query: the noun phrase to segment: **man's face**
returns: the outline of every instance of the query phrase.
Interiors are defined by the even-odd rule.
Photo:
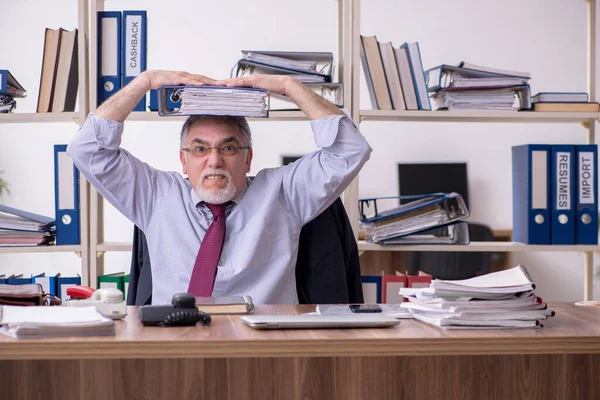
[[[187,175],[192,185],[202,201],[217,204],[221,204],[233,199],[238,195],[244,186],[246,175],[250,170],[252,155],[252,149],[241,149],[236,155],[230,156],[220,154],[217,148],[245,146],[242,133],[235,124],[213,119],[206,119],[191,126],[185,139],[185,148],[192,149],[204,148],[208,154],[201,157],[189,151],[180,150],[180,157],[183,169],[183,173]]]

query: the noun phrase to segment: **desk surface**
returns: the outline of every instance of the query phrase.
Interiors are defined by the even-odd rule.
[[[549,305],[557,315],[545,321],[542,329],[470,330],[447,331],[413,320],[404,320],[396,327],[380,329],[340,329],[259,331],[246,326],[237,315],[214,316],[210,326],[183,327],[174,328],[144,327],[139,321],[138,307],[128,307],[128,317],[123,321],[117,321],[117,334],[113,337],[85,337],[30,340],[16,340],[0,334],[0,359],[93,359],[261,357],[405,355],[411,356],[430,355],[476,355],[600,353],[600,307],[582,307],[569,303],[554,303]],[[257,307],[255,314],[296,314],[314,311],[314,306],[304,305],[266,305]]]

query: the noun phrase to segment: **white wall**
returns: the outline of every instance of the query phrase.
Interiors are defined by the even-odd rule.
[[[418,41],[425,69],[443,63],[454,64],[463,60],[477,64],[532,72],[531,91],[586,91],[586,5],[585,1],[543,0],[495,0],[413,1],[362,1],[361,32],[365,35],[376,35],[380,41],[392,41],[395,47],[406,41]],[[107,10],[144,9],[148,11],[149,37],[148,67],[187,70],[218,78],[226,77],[243,49],[269,49],[331,51],[337,56],[337,3],[332,0],[315,0],[299,2],[269,0],[217,2],[178,1],[171,7],[160,1],[110,1],[105,2]],[[583,143],[586,130],[576,124],[473,124],[364,122],[360,128],[375,150],[360,175],[360,196],[397,195],[397,162],[467,161],[468,165],[472,220],[486,223],[497,229],[510,229],[512,222],[510,146],[525,143]],[[76,130],[75,124],[17,125],[0,124],[0,168],[11,185],[12,195],[3,203],[53,216],[52,143],[67,143]],[[49,3],[39,0],[24,2],[2,2],[2,24],[4,32],[19,32],[19,42],[11,35],[0,35],[0,68],[8,68],[28,91],[29,97],[18,102],[18,112],[35,112],[38,91],[44,27],[76,27],[76,0],[59,0]],[[551,301],[570,301],[580,299],[583,293],[583,264],[581,255],[574,253],[514,253],[512,260],[527,265],[538,284],[538,294]],[[282,155],[306,153],[315,149],[308,122],[287,123],[253,122],[255,153],[252,174],[263,168],[280,164]],[[156,167],[180,171],[177,140],[180,122],[127,123],[123,143],[125,148]],[[46,254],[42,255],[0,254],[0,273],[58,272],[77,273],[80,265],[74,255]],[[110,241],[131,241],[131,224],[107,204],[105,208],[105,240]],[[106,272],[129,270],[130,253],[111,253],[106,256]],[[361,108],[371,108],[365,82],[361,74]]]

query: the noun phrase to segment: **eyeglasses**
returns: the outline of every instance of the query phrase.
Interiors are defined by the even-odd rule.
[[[194,157],[204,157],[209,155],[213,149],[216,149],[219,154],[223,156],[230,157],[237,155],[240,152],[238,151],[251,148],[247,146],[240,146],[224,145],[222,146],[208,147],[200,146],[196,146],[189,148],[182,148],[181,150],[191,153]]]

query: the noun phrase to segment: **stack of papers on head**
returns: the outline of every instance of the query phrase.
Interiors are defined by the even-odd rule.
[[[524,266],[520,265],[511,269],[492,273],[468,279],[452,281],[435,279],[428,288],[400,288],[400,293],[408,298],[409,302],[403,303],[402,307],[409,309],[415,319],[440,327],[448,329],[472,328],[529,327],[542,327],[539,321],[546,319],[554,314],[541,299],[534,294],[535,286]]]
[[[56,306],[52,307],[38,306],[0,306],[0,333],[15,338],[38,338],[80,336],[98,336],[115,335],[114,321],[101,315],[93,306],[87,307],[64,307]]]
[[[212,86],[169,86],[159,88],[158,93],[159,108],[157,113],[162,116],[183,115],[221,115],[259,118],[268,117],[269,102],[269,92],[263,89],[218,87]],[[172,111],[167,108],[167,98],[180,105],[178,109]]]

